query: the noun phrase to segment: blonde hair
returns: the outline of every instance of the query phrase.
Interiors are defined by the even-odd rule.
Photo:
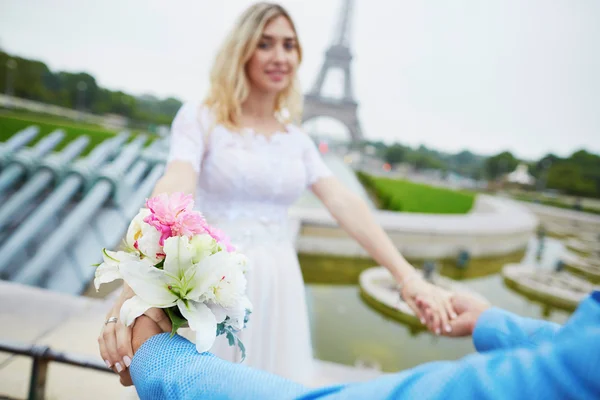
[[[214,124],[221,124],[231,129],[238,129],[241,115],[241,106],[249,94],[250,84],[244,68],[255,51],[262,36],[265,26],[276,17],[283,16],[288,20],[295,34],[297,33],[294,23],[286,10],[278,4],[260,2],[251,6],[240,16],[235,26],[226,38],[215,59],[210,76],[211,87],[204,103],[212,111],[215,118]],[[284,123],[300,122],[302,111],[302,95],[297,77],[294,76],[292,83],[277,96],[275,107],[276,116]],[[297,49],[300,63],[302,59],[302,50],[297,39]]]

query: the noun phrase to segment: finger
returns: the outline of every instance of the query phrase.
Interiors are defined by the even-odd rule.
[[[421,323],[421,324],[425,325],[427,321],[425,312],[428,307],[428,303],[425,302],[421,296],[417,296],[415,299],[415,312]]]
[[[99,348],[100,354],[107,367],[107,368],[111,368],[112,366],[108,352],[106,348],[106,347],[103,336],[103,330],[99,336],[98,339]]]
[[[131,334],[132,328],[124,325],[120,321],[116,323],[115,331],[116,335],[117,349],[119,356],[123,363],[124,368],[128,368],[130,366],[133,355],[133,352],[131,344]]]
[[[431,324],[431,328],[434,333],[438,336],[441,332],[441,323],[440,316],[439,307],[433,310],[432,311]]]
[[[110,323],[105,326],[103,333],[103,339],[108,356],[108,360],[109,360],[114,371],[118,373],[122,372],[124,369],[121,358],[119,355],[117,348],[117,343],[115,333],[114,323]]]
[[[451,332],[452,329],[449,323],[449,315],[446,308],[445,302],[446,298],[440,298],[439,308],[440,324],[440,328],[443,332],[447,333]]]
[[[430,326],[433,320],[433,315],[435,312],[436,306],[431,297],[420,297],[419,301],[420,305],[420,310],[425,320],[424,323]]]
[[[457,318],[457,314],[455,311],[452,300],[454,296],[450,296],[444,300],[444,306],[448,315],[451,320]]]
[[[432,307],[432,304],[430,300],[422,296],[417,296],[416,299],[417,305],[424,310]]]
[[[456,318],[450,322],[452,328],[452,332],[447,335],[450,336],[457,337],[462,336],[467,336],[471,334],[471,330],[472,322],[470,317],[467,312],[460,315]]]
[[[424,307],[420,307],[418,303],[420,300],[421,302],[420,297],[410,297],[406,296],[408,297],[404,297],[404,299],[407,304],[415,314],[415,315],[423,325],[425,325],[427,321],[426,315],[424,311],[425,309]]]
[[[432,332],[436,331],[435,330],[433,323],[434,325],[434,312],[432,308],[428,308],[424,311],[426,323],[427,328]]]
[[[119,374],[120,378],[120,383],[124,386],[131,386],[133,385],[133,381],[132,380],[128,368],[121,373]]]
[[[171,322],[166,313],[162,309],[156,308],[149,308],[144,314],[154,321],[160,328],[164,332],[171,332],[172,328]]]

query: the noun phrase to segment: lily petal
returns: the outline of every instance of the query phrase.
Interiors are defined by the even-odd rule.
[[[147,217],[150,214],[150,210],[146,208],[141,208],[136,216],[132,220],[128,228],[126,236],[126,242],[129,247],[132,248],[134,247],[134,243],[137,239],[136,236],[140,235],[142,231],[142,224],[144,224],[143,219]]]
[[[222,322],[226,319],[227,315],[227,310],[221,306],[213,302],[209,302],[207,305],[211,311],[212,311],[215,316],[217,324]]]
[[[246,315],[246,310],[252,312],[252,305],[250,301],[247,296],[243,296],[240,300],[236,305],[237,306],[227,309],[227,313],[230,318],[230,325],[235,329],[240,330],[244,328],[244,322]]]
[[[123,278],[126,282],[141,299],[148,303],[158,307],[164,307],[173,305],[177,299],[177,296],[171,292],[168,287],[171,281],[163,271],[156,268],[145,260],[125,263],[121,265],[120,270]]]
[[[171,237],[165,240],[163,250],[166,255],[164,267],[165,271],[181,279],[185,274],[185,273],[192,265],[192,253],[190,243],[188,237],[182,236],[184,237]]]
[[[159,253],[163,253],[163,250],[159,243],[161,237],[161,233],[154,227],[144,222],[141,222],[141,237],[137,241],[137,245],[140,252],[150,259],[150,260],[154,265],[160,261],[161,257],[158,256]]]
[[[96,268],[95,272],[95,276],[94,283],[96,290],[98,290],[102,284],[111,282],[118,279],[122,279],[118,266],[114,264],[109,264],[105,262],[101,264]]]
[[[188,321],[190,327],[196,334],[196,348],[199,353],[207,351],[212,347],[216,337],[216,321],[215,316],[209,308],[205,304],[188,300],[187,305],[180,299],[177,303],[179,309],[184,318]]]
[[[138,296],[135,296],[125,301],[121,308],[120,312],[120,316],[121,320],[126,326],[130,326],[134,321],[138,317],[143,314],[147,310],[154,306],[150,304],[145,302]]]
[[[122,251],[111,251],[103,248],[103,258],[105,263],[117,265],[124,262],[134,261],[138,261],[140,259],[138,254]]]
[[[190,285],[193,289],[189,292],[187,297],[191,299],[198,299],[206,295],[206,300],[210,300],[212,296],[207,296],[207,291],[217,283],[228,269],[233,260],[227,252],[219,252],[203,259],[194,267],[197,269],[192,282]]]

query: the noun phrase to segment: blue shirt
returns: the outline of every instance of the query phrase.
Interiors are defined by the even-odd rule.
[[[368,382],[340,385],[314,390],[263,371],[255,370],[240,364],[226,362],[208,353],[197,354],[193,344],[178,335],[170,339],[169,334],[156,335],[143,344],[135,355],[130,372],[141,399],[392,399],[600,399],[600,292],[595,292],[582,303],[564,326],[521,317],[496,308],[485,311],[478,320],[473,335],[474,344],[478,352],[460,360],[428,363],[396,374],[388,374]]]

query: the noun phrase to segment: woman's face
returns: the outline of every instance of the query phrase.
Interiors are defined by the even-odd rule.
[[[275,18],[266,25],[261,38],[255,51],[251,58],[246,65],[246,72],[253,89],[266,93],[279,93],[288,87],[293,81],[299,61],[299,55],[296,36],[292,27],[287,18],[283,16],[280,16]]]

